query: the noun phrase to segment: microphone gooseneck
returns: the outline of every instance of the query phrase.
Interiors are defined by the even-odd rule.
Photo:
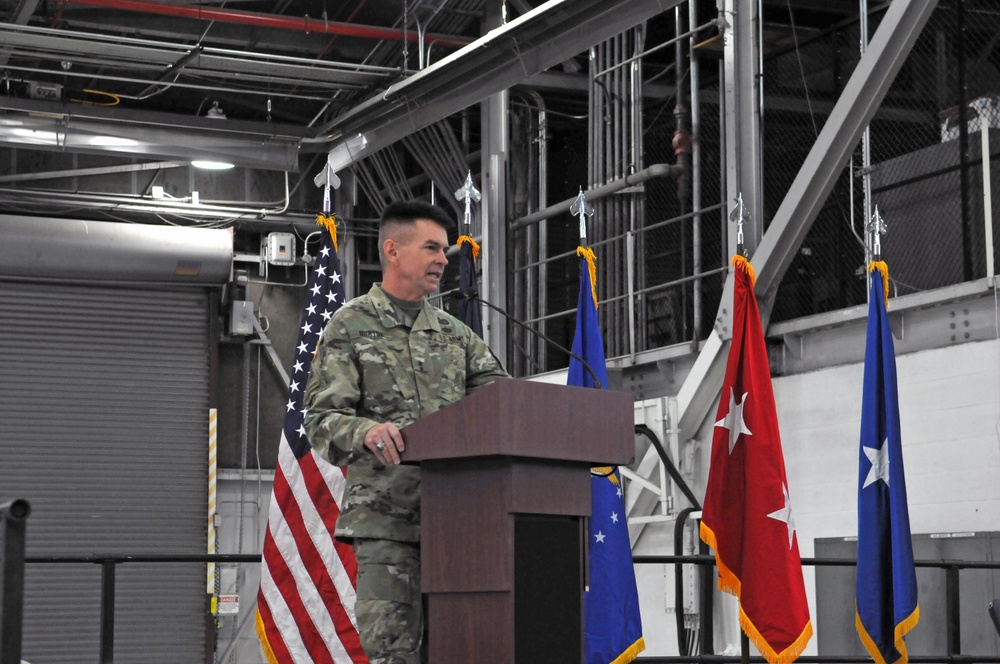
[[[483,299],[476,290],[472,290],[467,293],[462,293],[458,291],[451,291],[450,296],[454,299],[459,300],[478,301],[520,327],[535,335],[543,341],[560,350],[579,362],[592,378],[597,389],[606,389],[589,363],[576,353],[517,319],[503,309]]]

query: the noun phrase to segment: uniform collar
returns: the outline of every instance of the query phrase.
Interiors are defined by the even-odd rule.
[[[381,282],[374,283],[368,293],[382,324],[386,327],[392,327],[404,324],[405,318],[381,288]],[[425,329],[430,329],[440,333],[440,326],[432,306],[425,297],[422,301],[422,310],[418,315],[411,330]]]

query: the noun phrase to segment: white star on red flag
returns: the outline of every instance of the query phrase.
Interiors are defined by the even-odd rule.
[[[766,515],[770,518],[786,523],[788,531],[789,550],[791,548],[795,531],[794,517],[792,513],[788,491],[786,486],[782,483],[784,506],[780,509]]]
[[[729,451],[731,455],[740,434],[744,433],[752,436],[752,432],[747,427],[743,416],[743,412],[748,393],[744,393],[740,403],[736,403],[735,396],[732,388],[730,388],[729,406],[729,410],[724,418],[715,423],[716,427],[724,428],[729,430]]]

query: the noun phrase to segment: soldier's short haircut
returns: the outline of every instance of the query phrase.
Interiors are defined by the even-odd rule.
[[[413,224],[419,220],[429,220],[448,230],[454,227],[454,223],[446,211],[437,205],[417,200],[405,200],[391,203],[385,207],[381,216],[378,237],[378,246],[380,262],[385,265],[383,252],[382,248],[387,237],[387,230]]]
[[[390,223],[412,223],[421,219],[433,221],[447,230],[453,227],[454,223],[449,215],[440,206],[416,200],[407,200],[394,202],[387,205],[381,216],[380,227]]]

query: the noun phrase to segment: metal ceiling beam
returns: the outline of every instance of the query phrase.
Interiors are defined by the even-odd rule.
[[[190,4],[151,2],[144,0],[64,0],[65,4],[107,8],[117,10],[201,20],[248,25],[270,29],[282,29],[308,33],[329,34],[377,40],[418,42],[423,39],[424,43],[445,46],[460,47],[470,42],[467,37],[437,34],[420,34],[414,31],[325,20],[318,18],[288,16],[208,6],[203,4]]]
[[[123,106],[105,107],[72,103],[56,102],[0,96],[0,111],[6,110],[31,115],[62,119],[75,123],[81,120],[90,120],[111,125],[124,125],[147,126],[157,129],[177,128],[185,131],[226,134],[238,137],[261,137],[273,140],[296,141],[311,134],[311,129],[296,125],[232,119],[219,119],[173,113],[142,110]]]
[[[332,152],[359,133],[366,135],[367,146],[353,155],[359,158],[385,147],[416,131],[531,77],[597,44],[679,4],[682,0],[628,0],[620,3],[603,0],[550,0],[501,27],[491,31],[466,47],[364,102],[325,125],[317,133],[317,140],[334,142]]]
[[[39,0],[19,0],[16,8],[8,15],[13,17],[11,22],[15,25],[23,25],[27,23],[30,18],[38,8]],[[0,50],[0,67],[5,66],[9,60],[10,54],[8,50]]]
[[[757,275],[755,294],[764,301],[762,312],[765,329],[771,304],[781,279],[815,219],[865,127],[869,123],[937,3],[937,0],[896,0],[890,6],[868,47],[851,76],[752,258]],[[721,390],[731,333],[725,326],[731,325],[732,281],[730,276],[719,310],[719,322],[711,334],[679,392],[681,438],[693,438]]]
[[[290,86],[298,84],[357,87],[376,84],[400,72],[397,68],[383,67],[208,47],[193,47],[189,45],[151,40],[116,37],[0,23],[0,47],[12,47],[11,57],[39,58],[57,63],[63,60],[98,66],[113,65],[115,69],[139,72],[137,80],[145,83],[154,82],[164,70],[172,70],[182,58],[190,58],[183,63],[187,74],[231,78],[245,81],[249,75],[275,85]],[[67,73],[60,68],[52,72],[64,77]]]

